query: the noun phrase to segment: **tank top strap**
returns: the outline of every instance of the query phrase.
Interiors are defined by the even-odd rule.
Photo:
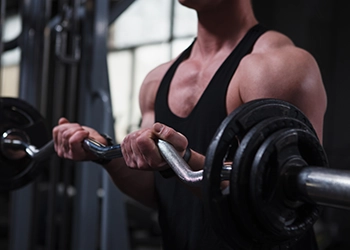
[[[195,40],[194,40],[189,47],[180,54],[180,55],[170,67],[165,74],[161,82],[157,92],[155,104],[155,108],[156,114],[159,114],[166,111],[169,111],[167,105],[168,93],[171,81],[180,63],[189,57],[190,54]]]
[[[234,50],[230,54],[221,65],[212,78],[209,83],[203,94],[196,105],[193,110],[187,118],[194,116],[199,105],[211,105],[211,100],[219,100],[220,104],[220,109],[225,110],[225,98],[228,86],[242,58],[246,55],[250,53],[256,41],[267,29],[261,25],[257,24],[251,28],[241,40]],[[170,67],[164,76],[161,82],[156,96],[155,107],[156,121],[160,114],[168,114],[168,118],[172,117],[171,123],[175,121],[172,119],[180,119],[171,112],[168,106],[168,93],[172,79],[180,63],[189,57],[193,46],[196,40],[194,40],[190,46],[180,55]],[[204,106],[201,110],[206,109]]]
[[[208,86],[208,88],[213,88],[217,89],[218,87],[222,87],[226,90],[240,62],[247,54],[251,53],[255,43],[260,36],[268,30],[260,24],[257,24],[250,29],[236,47],[226,59],[222,64],[213,77],[211,81]],[[212,87],[211,85],[216,85]],[[213,81],[215,84],[212,84]]]

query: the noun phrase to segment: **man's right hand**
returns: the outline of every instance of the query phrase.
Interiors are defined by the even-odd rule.
[[[103,144],[107,143],[105,139],[95,130],[86,126],[82,126],[77,123],[71,123],[65,118],[60,118],[57,126],[53,130],[53,137],[55,150],[58,156],[64,158],[79,161],[96,160],[97,158],[94,154],[85,150],[82,143],[85,139],[90,138],[99,142]]]
[[[160,153],[157,144],[157,140],[161,139],[171,144],[178,152],[182,156],[185,152],[188,142],[185,136],[179,133],[173,129],[160,123],[155,123],[152,127],[148,128],[141,129],[137,131],[131,133],[125,137],[121,145],[123,156],[126,163],[129,168],[143,170],[161,170],[166,167],[167,163],[163,158]]]

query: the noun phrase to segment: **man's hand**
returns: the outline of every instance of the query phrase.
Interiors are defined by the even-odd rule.
[[[178,151],[180,155],[183,155],[188,144],[186,137],[171,128],[159,123],[155,123],[151,128],[142,129],[132,133],[126,136],[123,141],[121,145],[123,156],[126,163],[130,168],[144,170],[160,170],[165,168],[163,167],[167,164],[161,156],[156,143],[159,138],[173,145],[174,148]]]
[[[89,138],[93,139],[103,144],[106,144],[106,140],[95,130],[91,128],[83,126],[77,123],[71,123],[65,118],[60,118],[57,126],[53,130],[53,137],[55,150],[58,156],[64,158],[78,161],[95,160],[98,158],[92,153],[84,150],[82,142],[86,139]]]

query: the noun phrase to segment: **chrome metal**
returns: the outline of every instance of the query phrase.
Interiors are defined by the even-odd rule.
[[[157,144],[159,149],[162,156],[180,179],[181,180],[186,183],[189,184],[196,186],[200,184],[203,178],[203,170],[197,171],[193,171],[178,153],[171,144],[168,143],[162,140],[158,140]]]
[[[173,147],[171,144],[162,140],[158,140],[158,147],[162,156],[180,179],[181,180],[186,183],[194,185],[199,185],[203,177],[203,170],[197,171],[193,171]],[[1,139],[1,149],[7,157],[8,154],[10,159],[14,159],[12,151],[16,150],[22,152],[21,157],[28,155],[33,159],[40,161],[45,159],[50,156],[51,153],[54,153],[54,144],[52,140],[39,150],[34,146],[29,144],[27,139],[17,137],[13,139],[9,139],[9,133],[4,133]],[[106,146],[92,139],[85,139],[83,142],[84,149],[90,151],[100,158],[109,160],[123,157],[120,145]],[[232,167],[229,165],[223,165],[222,176],[222,180],[229,180]]]
[[[124,155],[122,155],[121,147],[120,145],[106,146],[94,140],[90,139],[85,139],[83,142],[83,146],[85,149],[90,151],[100,158],[110,160],[116,158],[120,158]]]
[[[301,170],[297,177],[297,187],[299,192],[305,197],[313,201],[318,204],[327,206],[332,207],[346,209],[350,209],[350,170],[345,170],[316,167],[306,167]]]
[[[232,165],[229,165],[225,163],[222,168],[221,173],[221,179],[224,180],[230,180],[230,176],[232,169]]]
[[[1,138],[0,147],[1,145],[1,150],[6,158],[13,160],[19,160],[27,156],[27,155],[33,158],[34,154],[38,152],[38,151],[35,146],[30,145],[30,141],[28,137],[25,133],[20,130],[14,129],[10,129],[12,130],[8,130],[2,134]]]
[[[335,208],[350,209],[350,170],[345,170],[315,167],[307,167],[300,170],[292,183],[297,189],[295,193],[305,201],[313,202],[317,204]],[[51,141],[39,149],[32,145],[24,132],[17,130],[9,130],[2,134],[0,141],[1,150],[2,154],[10,159],[21,159],[27,155],[36,161],[44,160],[54,153],[54,143]],[[203,170],[193,171],[178,153],[171,144],[162,140],[158,140],[157,145],[162,156],[173,170],[180,180],[190,185],[199,186],[203,178]],[[83,147],[103,159],[112,159],[122,157],[121,145],[106,146],[98,142],[91,139],[85,139],[83,142]],[[230,176],[233,166],[227,163],[223,165],[221,175],[223,181],[230,180]]]

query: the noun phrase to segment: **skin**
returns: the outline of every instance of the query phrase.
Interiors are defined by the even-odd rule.
[[[285,100],[299,107],[306,115],[313,125],[321,142],[322,140],[323,120],[327,104],[326,95],[318,65],[312,56],[304,50],[296,47],[289,38],[282,34],[274,31],[268,31],[259,38],[250,54],[244,57],[231,80],[226,99],[226,106],[228,114],[244,103],[259,98],[275,98]],[[190,57],[179,65],[172,81],[168,98],[169,106],[173,113],[181,117],[187,117],[194,107],[216,71],[222,63],[244,36],[249,29],[257,23],[250,2],[246,0],[178,0],[183,5],[196,10],[198,19],[197,39],[192,50]],[[141,129],[126,136],[121,144],[124,158],[114,160],[104,166],[112,178],[117,187],[131,197],[150,207],[157,207],[157,201],[155,196],[153,171],[167,168],[166,164],[160,155],[155,142],[159,137],[173,145],[182,156],[188,143],[186,138],[171,128],[155,122],[154,106],[155,98],[161,80],[173,60],[157,67],[147,75],[141,87],[139,101],[142,117]],[[60,118],[59,125],[52,129],[56,152],[61,157],[77,160],[94,160],[94,156],[85,151],[80,143],[86,138],[92,138],[102,143],[106,143],[105,139],[99,135],[97,131],[79,124],[71,123],[66,118]],[[202,169],[205,157],[192,150],[192,156],[188,165],[194,170]]]

